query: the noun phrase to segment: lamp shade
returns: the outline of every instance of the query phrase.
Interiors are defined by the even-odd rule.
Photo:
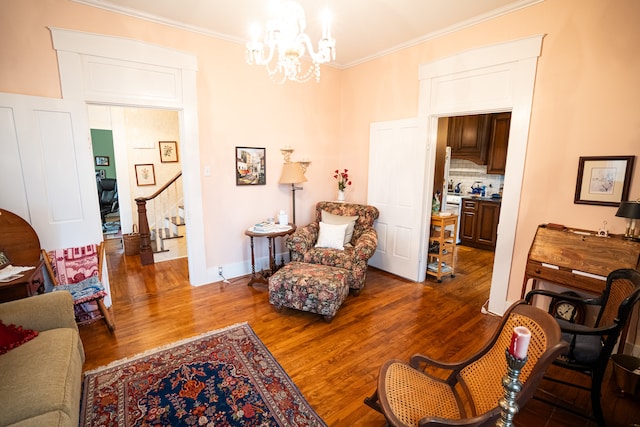
[[[282,184],[293,184],[305,182],[307,181],[302,168],[300,164],[296,162],[290,162],[285,164],[284,162],[279,183]]]
[[[616,212],[615,216],[627,218],[632,219],[640,219],[640,201],[622,201],[617,212]]]

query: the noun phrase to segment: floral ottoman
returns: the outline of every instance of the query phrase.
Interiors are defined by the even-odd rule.
[[[316,313],[324,316],[325,321],[330,322],[349,293],[349,287],[346,279],[348,272],[342,268],[299,262],[290,262],[269,278],[269,300],[278,312],[284,307]]]

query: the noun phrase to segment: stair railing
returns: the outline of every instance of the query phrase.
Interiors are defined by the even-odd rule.
[[[140,197],[135,199],[137,205],[138,215],[138,225],[140,236],[140,259],[142,265],[154,264],[152,241],[155,241],[156,248],[161,251],[165,250],[163,240],[168,237],[169,229],[167,222],[173,219],[176,223],[180,224],[182,220],[179,211],[179,206],[183,199],[181,190],[182,186],[177,183],[178,179],[183,175],[181,171],[150,196],[146,197]],[[150,201],[150,208],[146,205]]]

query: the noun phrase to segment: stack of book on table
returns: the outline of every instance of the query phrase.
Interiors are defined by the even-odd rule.
[[[275,231],[276,229],[276,224],[269,222],[262,222],[255,224],[253,227],[253,231],[256,232],[268,232]]]

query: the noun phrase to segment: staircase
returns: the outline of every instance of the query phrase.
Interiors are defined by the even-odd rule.
[[[138,206],[138,220],[141,243],[140,257],[142,265],[153,264],[156,260],[153,256],[157,254],[159,258],[176,258],[181,255],[167,257],[162,255],[173,249],[179,252],[177,245],[170,243],[178,239],[183,239],[185,234],[185,225],[182,186],[182,173],[180,172],[149,197],[136,198],[136,202]]]
[[[164,252],[168,252],[170,243],[166,241],[173,239],[178,239],[183,238],[185,234],[184,231],[185,222],[184,217],[184,207],[180,205],[181,206],[177,206],[178,215],[170,217],[166,216],[163,218],[159,228],[155,228],[155,224],[150,225],[151,243],[151,247],[154,254]]]

